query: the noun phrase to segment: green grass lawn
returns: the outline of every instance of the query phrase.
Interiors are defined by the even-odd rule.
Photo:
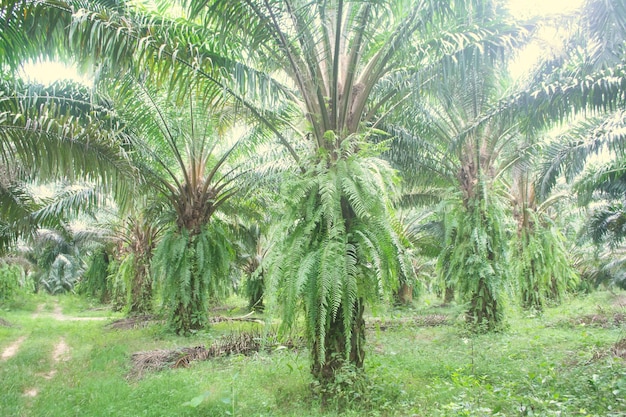
[[[132,369],[131,355],[135,352],[209,345],[218,337],[232,330],[238,332],[260,325],[234,322],[218,323],[207,331],[188,338],[172,336],[160,324],[129,330],[113,330],[106,324],[122,316],[93,306],[76,296],[37,296],[0,311],[0,317],[10,323],[12,327],[0,326],[0,353],[18,339],[24,338],[14,356],[0,360],[0,416],[395,416],[626,416],[626,361],[615,354],[614,344],[626,337],[626,307],[615,300],[626,300],[626,293],[598,292],[589,296],[574,298],[539,315],[528,317],[522,312],[510,312],[507,330],[496,334],[470,335],[457,322],[460,308],[425,307],[427,303],[415,303],[419,307],[379,312],[368,334],[366,369],[368,377],[367,389],[346,389],[339,394],[345,406],[341,410],[333,401],[323,407],[319,398],[312,394],[307,349],[279,349],[247,356],[239,355],[192,362],[189,367],[148,372],[140,378],[129,377]],[[448,315],[449,323],[429,328],[415,316]],[[66,317],[82,320],[61,320],[53,314],[60,309]],[[66,347],[65,352],[54,352],[62,342]],[[90,317],[109,317],[105,320],[86,320]]]

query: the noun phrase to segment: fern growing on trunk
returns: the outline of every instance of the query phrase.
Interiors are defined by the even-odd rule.
[[[186,229],[180,229],[173,227],[167,231],[156,249],[153,264],[153,268],[157,276],[163,283],[163,299],[169,315],[169,322],[177,333],[184,333],[204,327],[207,323],[208,303],[209,297],[222,295],[228,291],[227,285],[224,279],[227,275],[233,255],[231,245],[219,220],[214,220],[204,227],[196,234],[191,233]]]
[[[108,285],[109,265],[109,254],[106,247],[97,248],[88,259],[88,266],[83,274],[79,289],[80,293],[88,295],[97,299],[102,303],[107,302],[110,297]]]
[[[365,329],[363,315],[365,303],[378,300],[391,292],[396,285],[399,271],[411,273],[402,257],[402,249],[396,235],[390,202],[387,197],[394,184],[394,174],[387,164],[379,159],[346,152],[334,162],[322,157],[320,163],[303,176],[286,181],[282,191],[286,205],[281,221],[282,233],[276,235],[276,243],[269,255],[271,286],[274,297],[281,302],[283,309],[283,324],[287,327],[294,326],[300,306],[304,311],[307,338],[311,351],[312,363],[311,367],[314,377],[322,383],[331,381],[337,371],[347,364],[362,368],[364,357]]]
[[[510,273],[507,261],[508,243],[505,233],[507,222],[505,216],[505,203],[499,200],[496,192],[486,193],[484,179],[480,179],[479,183],[483,189],[465,204],[459,199],[451,199],[448,203],[448,209],[444,215],[445,231],[445,245],[438,261],[438,268],[444,281],[452,284],[464,301],[469,304],[466,314],[467,323],[476,330],[493,330],[499,327],[503,318],[503,308],[502,293],[504,284],[508,281]]]
[[[578,282],[578,278],[570,261],[564,245],[564,236],[545,217],[542,222],[538,213],[528,213],[533,219],[530,226],[523,228],[518,235],[516,244],[517,248],[517,253],[514,264],[514,271],[518,281],[521,303],[524,308],[532,308],[541,311],[545,305],[551,302],[559,302],[562,296],[567,290],[575,287]]]

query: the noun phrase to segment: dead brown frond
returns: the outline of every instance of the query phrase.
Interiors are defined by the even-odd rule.
[[[202,346],[190,347],[167,350],[158,350],[134,353],[132,357],[133,367],[129,374],[129,379],[139,379],[147,372],[153,372],[168,368],[185,368],[190,366],[192,362],[206,360],[233,355],[251,355],[264,349],[268,351],[279,345],[288,348],[295,348],[304,344],[301,340],[295,341],[291,340],[280,345],[276,336],[272,335],[263,336],[259,333],[242,332],[225,335],[213,342],[209,348]]]
[[[618,357],[622,359],[626,360],[626,338],[622,338],[617,342],[609,348],[594,348],[592,354],[591,358],[584,363],[587,365],[604,359],[608,357]],[[569,363],[571,362],[575,364],[579,363],[575,360],[567,362]]]
[[[586,315],[572,319],[572,323],[576,325],[593,327],[608,328],[620,327],[622,323],[626,323],[626,314],[622,313],[616,313],[612,315],[608,315],[599,313],[601,314],[592,314]]]
[[[431,314],[429,315],[421,316],[417,316],[414,318],[415,324],[419,327],[433,327],[451,324],[451,320],[449,316],[442,314]]]
[[[611,349],[611,351],[614,356],[619,357],[625,360],[626,360],[626,338],[623,338],[615,344]]]
[[[111,329],[128,330],[146,327],[153,324],[164,323],[164,320],[159,320],[155,317],[150,315],[140,315],[136,316],[132,316],[127,318],[116,320],[106,326]]]
[[[227,322],[251,322],[260,324],[264,324],[264,321],[258,318],[252,317],[253,312],[252,312],[244,316],[238,317],[214,316],[208,319],[209,323],[213,324]]]
[[[621,295],[617,297],[616,298],[613,302],[613,306],[619,308],[626,308],[626,296],[622,295]]]
[[[372,320],[368,322],[367,327],[372,330],[379,330],[384,331],[388,329],[406,326],[425,327],[433,327],[451,324],[451,318],[444,314],[430,314],[428,315],[419,315],[409,318],[404,318],[389,320]]]

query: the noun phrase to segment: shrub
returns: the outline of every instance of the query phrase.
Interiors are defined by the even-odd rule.
[[[18,293],[25,287],[26,280],[25,277],[25,273],[22,267],[18,265],[12,265],[2,262],[0,265],[0,303],[5,303],[13,300]]]

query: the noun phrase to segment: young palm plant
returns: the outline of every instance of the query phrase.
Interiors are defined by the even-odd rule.
[[[232,164],[237,154],[238,141],[229,141],[217,128],[217,119],[206,112],[199,99],[191,98],[180,106],[129,76],[118,88],[114,101],[118,106],[120,117],[126,121],[136,154],[136,162],[146,181],[145,188],[161,199],[162,211],[154,222],[163,225],[163,234],[155,248],[152,258],[152,272],[163,285],[163,298],[170,315],[170,322],[176,332],[184,334],[207,325],[208,298],[222,294],[226,288],[230,264],[233,254],[224,223],[219,214],[225,203],[240,190],[239,178],[242,170]]]

